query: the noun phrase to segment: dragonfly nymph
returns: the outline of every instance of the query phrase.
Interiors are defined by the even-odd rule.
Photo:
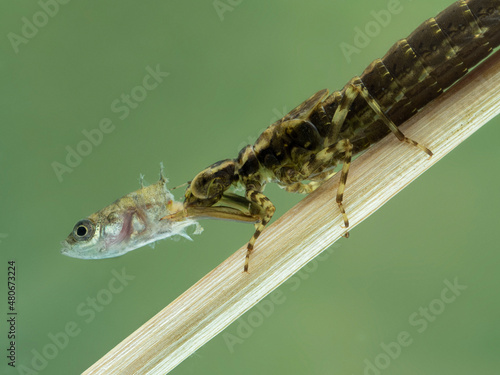
[[[199,173],[189,182],[185,193],[183,209],[166,216],[169,221],[184,220],[188,218],[214,218],[255,223],[255,231],[248,243],[244,271],[248,273],[250,257],[257,239],[274,214],[276,208],[263,192],[266,183],[276,183],[288,192],[309,193],[333,176],[336,165],[342,165],[340,181],[336,194],[336,203],[343,217],[346,234],[349,223],[343,200],[351,158],[391,133],[401,140],[432,156],[429,149],[404,135],[398,127],[465,75],[468,71],[492,52],[500,44],[500,0],[468,0],[455,2],[437,16],[424,22],[409,36],[396,42],[383,58],[374,60],[361,75],[353,78],[339,91],[320,90],[264,131],[254,144],[244,147],[235,159],[226,159],[213,164]],[[244,187],[244,195],[235,195],[229,189],[237,186]]]

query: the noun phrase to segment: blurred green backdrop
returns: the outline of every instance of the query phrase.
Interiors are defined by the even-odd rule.
[[[118,258],[99,261],[76,260],[59,255],[59,242],[67,236],[75,222],[138,187],[139,173],[154,183],[162,160],[173,187],[190,179],[202,168],[223,158],[234,157],[242,146],[255,140],[261,130],[320,88],[339,89],[398,40],[451,3],[447,0],[269,1],[95,1],[59,3],[46,0],[1,2],[1,127],[0,147],[2,212],[0,224],[2,311],[7,312],[6,272],[8,259],[17,261],[17,368],[10,368],[3,354],[1,374],[20,374],[23,365],[41,374],[79,374],[242,245],[252,233],[252,226],[226,222],[204,222],[205,232],[192,242],[164,240],[153,250],[147,247]],[[492,121],[358,227],[332,253],[311,265],[278,289],[282,294],[272,313],[257,320],[248,313],[172,371],[177,374],[497,374],[500,363],[499,245],[497,240],[500,178],[498,174],[500,119]],[[68,147],[74,151],[86,136],[81,132],[96,129],[108,117],[114,126],[90,151],[80,145],[81,160],[72,159],[73,167],[55,172],[54,163],[66,164]],[[266,190],[278,209],[277,218],[301,198],[271,186]],[[357,29],[372,28],[370,40],[347,59],[341,43],[353,45]],[[131,278],[120,292],[110,294],[108,284],[123,269]],[[150,90],[139,89],[150,69],[170,73],[158,76],[157,86],[148,80]],[[447,281],[468,286],[452,299],[445,291]],[[1,346],[5,355],[8,344],[6,325],[2,323]],[[140,98],[127,104],[122,93]],[[238,343],[228,344],[227,337],[239,337]],[[391,12],[390,20],[382,18],[380,11]],[[62,339],[65,329],[74,335],[67,340]],[[399,338],[409,345],[393,344]]]

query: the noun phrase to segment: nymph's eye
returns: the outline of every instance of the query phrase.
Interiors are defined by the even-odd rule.
[[[75,225],[73,232],[74,236],[75,239],[80,241],[82,240],[86,240],[92,237],[94,233],[94,226],[92,222],[89,220],[85,219],[80,221]]]

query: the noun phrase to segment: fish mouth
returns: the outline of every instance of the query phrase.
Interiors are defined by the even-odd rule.
[[[69,245],[67,241],[63,241],[59,243],[62,247],[60,251],[61,253],[61,254],[72,257],[71,253],[71,249],[72,250],[70,245]]]
[[[60,253],[66,256],[73,258],[82,258],[76,251],[75,253],[75,249],[65,240],[60,243],[62,247],[60,251]]]
[[[81,248],[77,245],[72,246],[67,240],[60,242],[61,246],[60,252],[61,254],[72,258],[89,260],[90,259],[100,259],[118,256],[111,253],[106,254],[104,257],[101,253],[107,249],[102,246],[92,246],[89,248]]]

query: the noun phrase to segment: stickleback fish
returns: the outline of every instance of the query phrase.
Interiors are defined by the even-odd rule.
[[[197,221],[188,218],[180,221],[159,220],[162,218],[183,209],[183,204],[176,201],[166,186],[167,181],[160,172],[160,180],[156,183],[133,192],[117,200],[112,204],[82,220],[78,221],[66,240],[61,243],[62,247],[61,253],[71,257],[83,259],[98,259],[116,257],[143,246],[159,240],[174,236],[180,236],[191,239],[186,232],[187,227],[195,226],[194,234],[199,234],[203,230]]]

